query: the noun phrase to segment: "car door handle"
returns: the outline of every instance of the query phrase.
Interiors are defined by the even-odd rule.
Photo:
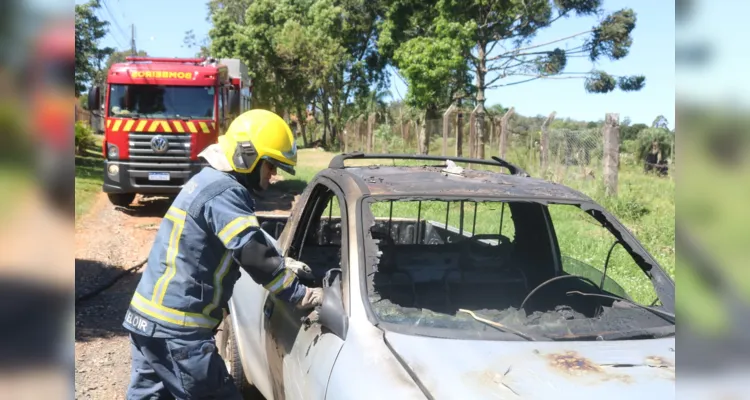
[[[269,299],[266,302],[263,309],[264,314],[267,319],[270,319],[273,312],[274,306],[274,302]]]

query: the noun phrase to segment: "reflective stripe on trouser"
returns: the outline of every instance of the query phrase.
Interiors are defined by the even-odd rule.
[[[186,218],[186,212],[176,207],[170,207],[164,218],[173,222],[165,263],[166,267],[164,273],[156,282],[152,296],[151,301],[162,305],[170,280],[176,275],[176,258],[179,251],[179,244]]]
[[[140,312],[159,321],[182,327],[193,327],[213,329],[220,321],[202,314],[185,312],[169,308],[151,301],[136,292],[131,302],[131,306]]]

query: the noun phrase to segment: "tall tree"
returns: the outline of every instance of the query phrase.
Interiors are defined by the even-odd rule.
[[[437,0],[434,8],[426,11],[413,7],[404,7],[405,15],[389,15],[390,22],[395,29],[416,20],[418,29],[435,34],[439,39],[456,38],[456,29],[468,36],[467,46],[460,50],[474,76],[474,86],[476,94],[476,127],[481,149],[485,141],[484,125],[486,91],[493,89],[543,79],[585,79],[584,89],[591,93],[608,93],[618,87],[625,91],[638,91],[645,85],[645,76],[613,76],[603,71],[594,69],[587,73],[565,72],[568,59],[574,57],[586,57],[593,63],[604,57],[615,61],[628,55],[632,39],[630,35],[635,26],[636,16],[632,9],[623,9],[610,14],[600,20],[596,26],[571,35],[542,43],[533,43],[537,33],[565,17],[603,15],[601,0],[518,0],[498,1],[476,0],[463,1],[453,0]],[[438,26],[451,26],[455,30],[438,30]],[[410,0],[393,0],[396,5]],[[422,63],[422,60],[412,59],[411,62]],[[401,68],[410,68],[402,62]],[[409,46],[407,41],[400,46]]]
[[[102,63],[108,56],[114,52],[114,49],[109,47],[99,48],[99,42],[107,33],[107,28],[110,22],[100,20],[94,11],[101,7],[100,0],[90,0],[88,3],[75,5],[75,20],[76,34],[75,41],[76,46],[75,63],[75,76],[74,76],[76,95],[83,93],[86,89],[86,85],[92,82],[96,79]]]
[[[429,147],[429,137],[442,126],[433,122],[441,118],[439,109],[448,106],[451,102],[465,97],[471,93],[469,70],[465,60],[467,48],[471,46],[472,28],[440,18],[435,7],[438,1],[396,0],[390,2],[381,27],[380,47],[386,56],[399,70],[408,86],[405,104],[411,107],[423,110],[422,125],[419,135],[420,151],[427,154]]]
[[[196,36],[192,29],[185,32],[185,35],[183,39],[183,43],[180,47],[196,50],[195,57],[210,57],[210,41],[208,37],[205,37],[199,41]]]
[[[243,1],[209,2],[213,27],[210,32],[212,54],[222,57],[239,57],[247,63],[254,82],[254,106],[272,108],[278,112],[291,111],[301,115],[308,105],[315,103],[323,115],[325,131],[337,137],[344,123],[342,115],[352,104],[355,97],[369,94],[370,86],[381,84],[385,76],[382,72],[385,65],[375,47],[377,33],[375,24],[379,1],[347,0],[333,2],[326,0],[257,0],[250,3],[241,17],[237,16],[237,10],[243,7]],[[220,8],[213,3],[222,3]]]
[[[668,120],[662,115],[658,115],[655,119],[652,124],[652,128],[659,128],[668,130]]]

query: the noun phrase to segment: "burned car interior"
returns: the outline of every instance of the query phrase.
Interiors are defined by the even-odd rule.
[[[379,319],[392,325],[445,329],[476,333],[475,315],[555,340],[576,339],[601,336],[596,332],[617,330],[627,323],[639,328],[664,328],[669,322],[633,302],[622,287],[593,267],[577,270],[582,273],[572,274],[559,267],[562,262],[554,230],[544,204],[528,201],[394,201],[370,202],[374,221],[368,232],[372,241],[373,262],[368,261],[368,294],[370,305]],[[431,209],[431,217],[437,216],[436,210],[443,207],[445,216],[442,222],[422,217],[425,207]],[[637,336],[630,327],[608,338]],[[451,212],[458,213],[458,226],[449,223]],[[417,214],[415,218],[404,217],[404,209]],[[400,212],[394,217],[394,204],[400,205]],[[477,207],[483,207],[485,212],[478,212]]]

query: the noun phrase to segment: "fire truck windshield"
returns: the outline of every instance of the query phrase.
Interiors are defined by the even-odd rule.
[[[214,98],[216,90],[212,87],[194,86],[131,85],[111,84],[109,96],[109,116],[113,117],[170,118],[214,119]]]

